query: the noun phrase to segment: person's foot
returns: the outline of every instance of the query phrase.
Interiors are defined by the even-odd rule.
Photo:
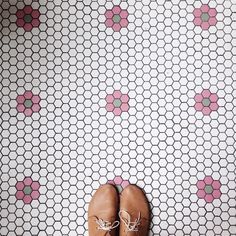
[[[122,192],[120,196],[120,209],[119,213],[120,221],[120,231],[119,236],[147,236],[148,234],[150,219],[150,214],[149,205],[147,200],[144,194],[141,189],[134,185],[128,185]]]
[[[116,229],[119,225],[119,221],[117,221],[118,203],[119,203],[118,199],[118,195],[117,191],[114,186],[113,186],[109,184],[104,184],[106,185],[101,186],[95,193],[89,205],[88,214],[88,222],[89,236],[115,236],[116,234]]]

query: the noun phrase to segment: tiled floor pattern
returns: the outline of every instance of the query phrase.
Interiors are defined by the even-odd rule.
[[[230,236],[236,235],[236,166],[235,162],[236,98],[236,0],[230,0],[129,0],[125,1],[85,0],[0,0],[0,151],[0,190],[0,236],[65,236],[88,235],[86,223],[88,204],[94,191],[102,184],[109,182],[117,185],[120,191],[130,183],[136,184],[146,191],[152,210],[152,220],[150,235],[167,236],[215,236],[219,235]]]

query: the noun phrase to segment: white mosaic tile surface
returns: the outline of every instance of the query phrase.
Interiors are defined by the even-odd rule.
[[[152,209],[152,219],[150,235],[169,236],[215,236],[219,235],[230,236],[236,235],[236,166],[235,162],[236,100],[236,0],[230,0],[157,0],[129,0],[125,1],[85,0],[0,0],[0,170],[0,236],[47,236],[87,236],[87,208],[93,192],[102,184],[109,182],[117,185],[120,190],[130,183],[139,185],[146,193]]]

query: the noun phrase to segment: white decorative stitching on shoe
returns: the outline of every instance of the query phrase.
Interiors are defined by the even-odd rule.
[[[110,232],[111,231],[117,227],[118,227],[120,223],[119,221],[115,221],[112,223],[108,221],[104,221],[103,219],[96,219],[96,222],[98,225],[97,229],[106,231]]]
[[[137,232],[139,229],[138,228],[141,222],[141,215],[139,211],[139,215],[137,219],[133,222],[131,222],[131,217],[129,213],[124,210],[122,210],[119,212],[119,216],[121,220],[125,225],[126,227],[126,231],[129,232]],[[126,217],[123,217],[122,214],[126,214]]]

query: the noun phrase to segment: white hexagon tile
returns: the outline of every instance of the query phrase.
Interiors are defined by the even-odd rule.
[[[0,236],[79,236],[88,236],[87,225],[87,209],[93,193],[100,185],[108,182],[116,185],[120,191],[129,184],[136,184],[146,192],[152,211],[150,235],[163,236],[215,236],[219,235],[230,236],[236,235],[236,166],[235,162],[236,128],[236,0],[230,0],[79,0],[0,0],[0,151],[0,198]]]

